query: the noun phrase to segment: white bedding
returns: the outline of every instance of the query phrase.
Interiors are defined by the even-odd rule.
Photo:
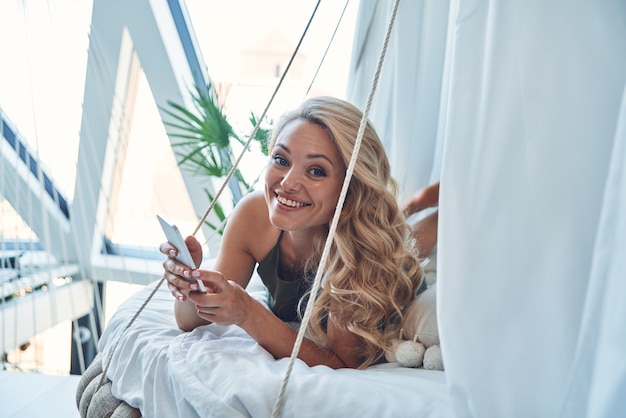
[[[289,359],[276,360],[237,326],[225,327],[213,324],[185,333],[177,329],[173,317],[173,298],[164,284],[132,326],[124,333],[114,354],[107,376],[113,382],[112,391],[114,396],[141,410],[145,417],[271,417]],[[287,390],[283,408],[284,417],[449,417],[453,415],[446,386],[444,371],[402,368],[394,364],[377,365],[365,370],[333,370],[325,366],[309,367],[298,359],[294,366]],[[111,320],[99,342],[106,362],[120,333],[156,284],[155,282],[136,294],[120,307]],[[256,299],[264,301],[266,293],[256,275],[248,289]]]

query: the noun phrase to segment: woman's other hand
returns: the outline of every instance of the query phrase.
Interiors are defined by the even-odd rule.
[[[436,182],[428,186],[413,193],[401,206],[401,208],[405,215],[407,217],[424,209],[438,206],[439,194],[439,189],[440,183]]]
[[[202,280],[207,289],[207,293],[189,293],[189,299],[195,303],[198,316],[208,321],[222,325],[241,325],[248,317],[256,305],[254,300],[240,285],[233,281],[226,279],[219,271],[195,270],[192,273],[192,278]]]

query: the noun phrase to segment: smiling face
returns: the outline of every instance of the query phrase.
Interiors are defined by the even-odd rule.
[[[281,229],[292,231],[310,229],[328,225],[334,213],[345,175],[345,166],[338,151],[323,128],[318,125],[302,119],[296,119],[285,125],[279,134],[270,155],[270,162],[267,168],[265,178],[265,195],[271,223]]]

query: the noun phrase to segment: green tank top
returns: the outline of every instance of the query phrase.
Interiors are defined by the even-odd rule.
[[[307,276],[304,274],[292,281],[287,281],[280,278],[278,272],[280,257],[280,252],[279,248],[281,239],[284,231],[281,231],[277,243],[267,256],[257,265],[257,272],[268,290],[269,294],[269,306],[273,313],[282,320],[287,322],[300,320],[298,313],[298,304],[300,300],[310,288],[312,280],[307,280]],[[427,286],[426,281],[423,279],[416,292],[416,296],[426,290]],[[310,272],[308,277],[314,277],[314,272]]]
[[[300,300],[310,288],[310,284],[305,274],[295,279],[296,280],[288,281],[284,280],[279,277],[278,271],[280,260],[280,252],[279,248],[281,239],[284,231],[281,231],[278,241],[271,251],[257,266],[257,271],[263,282],[267,288],[269,293],[269,307],[276,316],[282,320],[287,322],[300,320],[298,313],[298,304]]]

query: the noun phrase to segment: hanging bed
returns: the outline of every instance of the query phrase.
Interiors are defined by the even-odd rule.
[[[135,294],[116,311],[99,342],[101,352],[84,374],[77,390],[77,405],[82,416],[153,417],[271,417],[290,358],[276,359],[237,326],[206,325],[189,332],[178,330],[173,313],[174,300],[166,286],[161,286],[131,326],[125,330],[128,323],[155,287],[153,283]],[[414,417],[418,411],[422,417],[452,417],[444,371],[402,367],[395,363],[379,364],[364,370],[346,369],[334,370],[325,366],[310,367],[296,359],[285,394],[281,417],[329,417],[362,416],[389,417]],[[254,298],[265,303],[268,293],[256,274],[247,289]],[[102,372],[112,354],[106,378],[101,384]]]

